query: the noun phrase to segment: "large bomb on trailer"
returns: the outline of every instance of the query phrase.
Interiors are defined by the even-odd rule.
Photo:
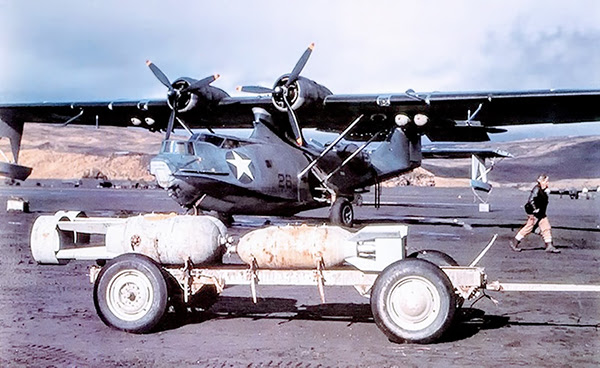
[[[165,215],[157,214],[132,217],[107,221],[94,218],[72,218],[59,213],[53,216],[40,216],[34,223],[31,238],[31,248],[34,259],[39,263],[50,264],[60,264],[72,259],[79,259],[83,253],[86,259],[110,259],[125,253],[141,253],[164,265],[182,265],[189,261],[196,265],[208,264],[220,261],[227,238],[227,229],[218,219],[208,216],[182,216],[174,214]],[[77,245],[83,245],[77,240],[85,234],[89,240],[89,233],[105,234],[105,246],[97,247],[92,242],[79,249],[75,249]]]
[[[346,241],[354,234],[339,227],[327,226],[318,227],[302,225],[300,226],[270,227],[253,231],[240,238],[236,251],[242,261],[250,265],[254,264],[260,268],[279,269],[305,269],[316,268],[322,260],[324,267],[328,268],[341,265],[345,259],[356,255],[356,244]]]
[[[184,264],[188,259],[194,264],[202,264],[215,262],[222,254],[222,246],[225,242],[226,227],[212,216],[180,216],[174,215],[153,215],[139,216],[130,218],[120,226],[111,227],[107,234],[107,246],[113,244],[114,248],[120,247],[124,251],[137,252],[148,256],[161,264]]]

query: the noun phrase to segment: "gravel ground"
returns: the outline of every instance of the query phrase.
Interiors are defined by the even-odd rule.
[[[96,315],[92,298],[92,285],[87,281],[89,262],[72,262],[63,266],[39,266],[32,260],[29,248],[30,230],[35,217],[62,209],[81,209],[91,214],[107,216],[127,212],[170,211],[178,210],[162,191],[71,188],[57,186],[52,188],[0,187],[0,204],[4,205],[11,195],[29,199],[32,213],[0,213],[0,366],[33,366],[80,367],[113,366],[288,367],[499,366],[598,366],[600,362],[600,295],[591,293],[489,293],[500,304],[484,299],[472,306],[467,302],[450,332],[439,343],[424,345],[390,343],[373,322],[368,301],[351,288],[325,287],[327,302],[321,305],[317,289],[310,287],[259,287],[259,304],[252,304],[249,287],[228,287],[210,311],[197,313],[184,320],[169,318],[158,332],[144,335],[129,334],[106,327]],[[528,193],[507,189],[495,190],[490,198],[492,213],[479,213],[469,188],[385,188],[383,201],[395,203],[376,210],[371,207],[356,208],[359,225],[377,222],[400,222],[409,224],[409,249],[438,249],[449,253],[461,264],[469,264],[495,233],[499,234],[498,240],[481,262],[491,281],[600,284],[600,199],[580,200],[552,197],[549,213],[560,254],[545,254],[539,237],[533,235],[524,242],[525,252],[513,253],[506,244],[526,218],[521,210]],[[239,217],[231,232],[240,234],[262,223],[266,218]],[[322,222],[326,215],[326,209],[303,213],[290,221]],[[285,220],[272,218],[274,224]]]

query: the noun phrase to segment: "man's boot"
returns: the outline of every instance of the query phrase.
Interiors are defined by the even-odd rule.
[[[551,253],[560,253],[561,251],[555,247],[554,247],[552,242],[548,242],[547,244],[546,242],[546,247],[545,251]]]
[[[512,250],[516,252],[519,252],[523,249],[519,248],[520,241],[516,240],[513,243],[513,240],[511,240],[510,239],[509,244]]]

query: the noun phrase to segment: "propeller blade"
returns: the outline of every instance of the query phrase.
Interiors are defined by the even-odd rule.
[[[271,93],[274,91],[270,88],[259,86],[240,86],[235,89],[241,92],[253,93],[260,94],[264,94]]]
[[[288,116],[294,137],[296,142],[299,146],[303,146],[303,136],[293,109],[292,109],[286,96],[284,94],[283,99],[287,107]]]
[[[174,125],[175,118],[176,112],[175,108],[174,108],[171,113],[170,115],[168,124],[165,137],[165,140],[168,140],[173,129]]]
[[[209,85],[220,77],[219,73],[215,75],[213,75],[197,81],[191,84],[187,87],[181,90],[181,93],[188,92],[194,93],[199,91],[198,90]]]
[[[289,78],[285,86],[288,87],[297,80],[301,72],[305,66],[314,48],[314,43],[311,43],[307,49],[298,61],[294,68],[290,74]]]
[[[171,93],[173,89],[173,88],[167,76],[153,63],[149,60],[147,60],[146,63],[147,65],[156,77],[162,84],[168,88]]]

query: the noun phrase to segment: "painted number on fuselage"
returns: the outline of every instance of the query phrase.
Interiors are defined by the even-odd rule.
[[[279,188],[284,189],[293,189],[293,187],[291,175],[279,173],[278,176],[278,184]]]

